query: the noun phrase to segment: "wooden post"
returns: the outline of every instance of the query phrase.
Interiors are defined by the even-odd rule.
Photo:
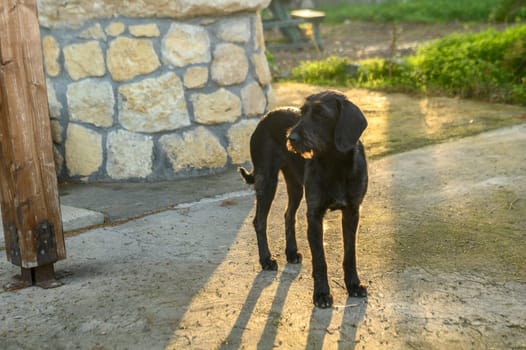
[[[47,95],[43,66],[39,24],[37,13],[36,0],[0,0],[0,191],[2,215],[7,258],[10,262],[22,268],[22,279],[29,284],[37,284],[49,287],[55,285],[53,263],[66,257],[52,144]]]

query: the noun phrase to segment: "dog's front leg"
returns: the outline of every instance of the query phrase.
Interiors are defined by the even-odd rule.
[[[314,284],[313,301],[316,306],[322,308],[328,308],[332,306],[333,302],[333,298],[330,292],[327,275],[327,267],[323,243],[323,230],[322,226],[324,211],[318,208],[313,209],[308,208],[307,212],[308,226],[308,239],[312,257],[312,263]]]
[[[356,235],[359,219],[359,205],[352,205],[342,210],[342,226],[344,245],[344,262],[343,260],[344,277],[348,295],[352,297],[367,297],[367,290],[365,286],[361,285],[357,272],[356,255]]]

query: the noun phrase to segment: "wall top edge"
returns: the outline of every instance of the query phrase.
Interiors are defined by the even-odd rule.
[[[254,11],[265,8],[269,5],[270,0],[70,0],[66,1],[48,0],[38,0],[39,20],[41,26],[49,28],[58,27],[80,27],[84,23],[91,20],[114,18],[119,16],[141,18],[163,18],[186,19],[202,16],[225,16],[239,12]]]

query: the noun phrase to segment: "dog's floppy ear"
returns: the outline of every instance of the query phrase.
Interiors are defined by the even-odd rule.
[[[355,146],[364,130],[367,128],[367,122],[363,114],[359,108],[348,100],[341,100],[339,103],[340,111],[340,115],[335,127],[334,142],[337,150],[344,153],[350,151]]]

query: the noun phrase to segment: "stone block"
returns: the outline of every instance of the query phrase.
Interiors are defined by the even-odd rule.
[[[193,18],[200,16],[221,16],[240,12],[255,11],[269,6],[270,0],[179,0],[165,1],[153,0],[127,1],[123,7],[123,0],[99,0],[95,2],[91,0],[59,1],[52,0],[39,0],[39,20],[42,26],[46,27],[63,26],[73,26],[77,27],[82,23],[93,19],[110,18],[119,16],[145,18],[172,18],[176,19]]]
[[[158,37],[160,36],[160,32],[159,27],[154,23],[150,23],[152,24],[135,25],[129,26],[129,30],[130,34],[136,37]]]
[[[174,73],[170,72],[156,78],[145,79],[139,82],[123,85],[119,88],[119,121],[122,126],[127,129],[134,132],[144,132],[149,133],[173,130],[190,125],[190,120],[186,105],[182,82]]]
[[[89,123],[99,127],[111,127],[113,124],[113,119],[115,100],[112,87],[110,83],[106,81],[101,82],[93,79],[86,79],[81,81],[72,83],[67,87],[67,95],[68,110],[71,120]]]
[[[267,110],[272,110],[276,108],[277,106],[277,102],[276,97],[273,90],[271,85],[268,86],[267,95],[267,102],[268,100]]]
[[[255,50],[260,50],[261,52],[265,52],[265,48],[264,33],[262,21],[260,13],[258,12],[255,19],[254,24],[255,39],[254,46]]]
[[[130,80],[137,76],[152,73],[160,67],[160,61],[154,49],[151,41],[147,39],[136,39],[124,37],[118,37],[110,43],[107,53],[107,65],[113,80],[121,82]]]
[[[239,84],[246,80],[248,71],[248,60],[243,48],[234,44],[226,43],[217,45],[214,51],[212,64],[211,67],[211,71],[212,79],[221,86],[225,86]]]
[[[66,150],[66,165],[70,176],[88,176],[99,170],[103,160],[102,137],[100,134],[93,130],[77,124],[69,123],[67,130],[67,136],[65,148]]]
[[[104,75],[106,71],[102,49],[97,41],[89,41],[89,42],[78,44],[73,44],[64,48],[64,54],[65,66],[68,73],[73,80],[78,80],[87,77],[99,77]]]
[[[250,20],[247,16],[243,18],[236,18],[224,20],[219,24],[217,31],[217,35],[221,40],[229,42],[245,44],[250,40],[251,36]]]
[[[126,27],[124,23],[120,22],[113,22],[106,26],[105,31],[107,35],[115,37],[120,35],[125,31]]]
[[[183,67],[192,64],[207,63],[211,61],[210,46],[210,40],[207,31],[201,26],[177,23],[173,23],[168,32],[164,37],[162,41],[162,53],[164,62],[177,67]]]
[[[64,158],[58,149],[54,144],[53,146],[53,150],[55,169],[57,175],[58,175],[62,173],[64,165]]]
[[[60,47],[58,43],[54,37],[46,34],[42,40],[42,45],[44,61],[46,73],[51,77],[55,77],[59,75],[61,71],[61,67],[58,61],[60,54]]]
[[[201,88],[207,85],[209,72],[207,67],[199,67],[195,66],[197,67],[192,67],[188,68],[184,75],[184,83],[185,87],[190,89]]]
[[[263,91],[257,82],[253,82],[245,86],[241,91],[241,96],[243,108],[244,115],[250,116],[254,116],[264,114],[267,103],[266,97]]]
[[[78,37],[84,39],[89,39],[100,40],[104,41],[107,39],[106,35],[101,26],[98,22],[96,24],[86,29],[80,33],[79,33]]]
[[[240,121],[229,128],[227,135],[229,144],[228,145],[228,153],[231,159],[233,164],[241,164],[246,162],[250,160],[250,138],[257,125],[259,121],[258,119],[246,119]]]
[[[61,116],[62,104],[58,101],[54,87],[52,81],[48,79],[46,79],[47,92],[48,100],[48,105],[50,116],[53,119],[59,119]]]
[[[52,140],[53,142],[58,144],[62,143],[63,139],[62,135],[63,131],[63,128],[58,120],[52,120],[50,121]]]
[[[184,170],[195,169],[220,168],[225,166],[227,162],[227,153],[216,137],[204,127],[197,127],[196,129],[185,132],[181,135],[173,134],[160,137],[160,143],[170,162],[175,172]]]
[[[145,179],[152,171],[153,140],[150,136],[142,135],[122,130],[109,132],[107,140],[107,163],[106,167],[107,173],[111,178],[120,180],[124,179],[137,178]]]
[[[270,0],[216,0],[212,1],[208,0],[179,0],[176,9],[181,14],[177,17],[191,17],[199,15],[211,15],[216,16],[239,12],[254,10],[265,8],[269,5]]]
[[[260,52],[261,53],[255,53],[252,57],[252,62],[255,67],[256,77],[262,86],[265,86],[270,84],[272,78],[269,67],[267,59],[264,53]]]
[[[191,96],[191,101],[193,105],[195,121],[202,124],[217,124],[237,121],[236,120],[241,116],[241,102],[238,96],[223,88],[222,88],[211,94],[195,94]]]

